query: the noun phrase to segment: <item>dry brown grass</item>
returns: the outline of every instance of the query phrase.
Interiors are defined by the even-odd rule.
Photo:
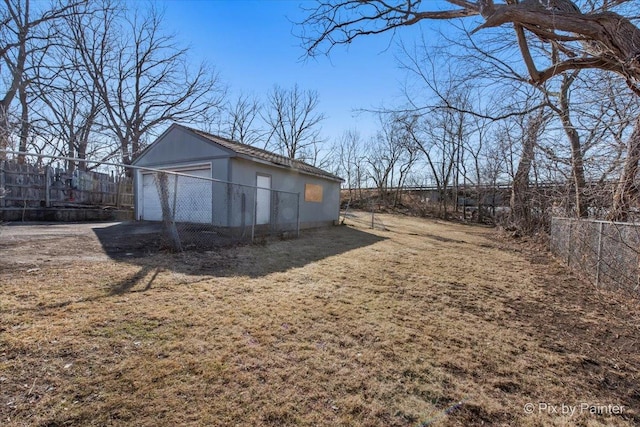
[[[0,260],[0,425],[110,425],[336,425],[391,426],[446,425],[635,425],[639,423],[640,310],[636,301],[594,289],[575,278],[537,247],[507,242],[490,229],[385,215],[378,217],[387,230],[368,230],[366,219],[350,218],[350,226],[305,232],[301,239],[226,249],[209,253],[178,255],[161,254],[119,262],[98,256],[91,260],[57,262],[49,257],[26,265]],[[538,410],[540,401],[551,405],[614,404],[625,406],[621,415],[594,415],[584,412],[569,417]],[[535,403],[534,415],[524,412],[526,402]]]

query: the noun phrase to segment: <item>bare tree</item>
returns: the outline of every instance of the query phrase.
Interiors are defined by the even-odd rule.
[[[337,175],[342,176],[345,180],[349,193],[349,198],[352,199],[356,196],[362,200],[362,187],[364,183],[365,172],[364,151],[361,136],[356,130],[346,130],[343,134],[337,144],[336,155],[337,171]]]
[[[152,7],[144,12],[137,10],[125,12],[106,0],[99,13],[88,15],[73,15],[69,23],[70,30],[75,40],[81,61],[77,66],[89,75],[103,105],[102,113],[111,132],[118,142],[123,163],[128,165],[140,154],[150,133],[159,127],[171,122],[187,122],[207,119],[220,108],[225,93],[217,75],[204,63],[194,68],[190,66],[187,49],[177,45],[175,38],[162,30],[162,14]]]
[[[56,24],[57,35],[55,45],[49,50],[50,56],[41,68],[39,82],[35,85],[32,103],[35,115],[39,118],[37,132],[39,139],[49,142],[55,152],[65,157],[87,159],[98,157],[105,161],[117,155],[119,147],[106,141],[102,134],[107,130],[102,115],[104,105],[92,78],[78,66],[82,60],[73,37],[67,30],[68,21]],[[87,162],[81,161],[77,166],[75,161],[67,160],[67,171],[72,172],[77,168],[85,171],[91,168]],[[100,4],[88,5],[79,12],[85,14],[95,13]],[[100,163],[92,163],[96,168]]]
[[[467,92],[464,87],[449,87],[442,100],[434,103],[426,109],[422,108],[420,113],[412,112],[405,113],[400,119],[413,147],[424,157],[436,186],[439,197],[439,216],[447,218],[448,204],[451,199],[457,207],[457,195],[459,180],[464,159],[464,149],[469,140],[469,117],[465,112],[468,108]],[[457,104],[461,108],[450,108],[450,104]],[[453,197],[449,196],[453,189]]]
[[[377,189],[380,205],[386,205],[389,203],[389,189],[393,186],[394,178],[394,174],[398,162],[402,154],[402,147],[397,138],[397,134],[387,123],[377,134],[371,141],[369,145],[366,160],[368,164],[368,172],[369,176],[373,181]]]
[[[500,128],[493,130],[489,137],[497,143],[488,145],[483,151],[483,158],[479,168],[480,175],[479,182],[483,182],[487,185],[487,189],[483,194],[485,198],[485,205],[490,205],[492,214],[495,222],[497,212],[496,208],[500,201],[499,185],[506,183],[506,177],[509,176],[509,166],[507,163],[505,153],[503,149],[500,145]],[[481,214],[479,213],[479,221],[481,221]]]
[[[483,163],[483,157],[488,157],[485,152],[490,150],[490,141],[491,123],[488,119],[476,117],[471,117],[472,129],[472,133],[464,143],[463,150],[469,155],[470,159],[472,172],[468,174],[466,163],[462,164],[464,184],[475,184],[476,189],[475,193],[477,198],[476,203],[477,220],[479,223],[483,222],[483,209],[484,211],[483,199],[487,196],[486,191],[486,185],[483,174],[483,168],[485,165],[490,167],[488,162]],[[466,220],[466,208],[463,215]]]
[[[401,135],[400,143],[403,149],[400,158],[398,159],[397,174],[397,180],[395,184],[394,183],[395,189],[393,203],[393,207],[396,208],[402,203],[402,195],[404,191],[404,188],[413,171],[414,166],[418,163],[420,153],[418,149],[412,144],[408,135],[405,133]]]
[[[320,131],[320,124],[325,118],[324,114],[318,112],[319,97],[316,91],[304,91],[296,84],[289,90],[276,85],[268,95],[267,103],[264,118],[269,130],[269,145],[283,155],[292,159],[296,158],[314,163],[318,155],[318,146],[321,142]]]
[[[29,107],[28,88],[38,77],[29,73],[32,66],[34,56],[41,55],[51,47],[51,34],[52,24],[76,12],[78,6],[86,3],[86,0],[81,0],[61,2],[52,2],[46,5],[28,0],[3,0],[3,5],[0,9],[0,59],[4,66],[0,68],[2,75],[0,81],[6,83],[0,90],[0,149],[6,149],[9,145],[11,130],[10,108],[18,94],[21,108],[19,121],[20,125],[19,146],[21,150],[25,150],[29,136]],[[24,157],[20,155],[19,160],[24,162]],[[0,158],[4,158],[4,153],[0,153]]]
[[[38,113],[43,124],[38,133],[43,138],[47,138],[52,141],[61,140],[65,143],[63,147],[56,147],[58,152],[65,157],[84,159],[90,159],[96,155],[100,155],[101,160],[106,161],[119,153],[119,147],[113,147],[110,143],[105,142],[95,147],[96,153],[90,147],[91,142],[97,143],[101,137],[100,133],[105,131],[105,127],[101,120],[102,103],[101,99],[95,91],[91,90],[93,86],[91,81],[87,80],[85,75],[67,69],[62,71],[54,81],[49,84],[47,91],[38,91],[38,96],[46,108],[41,109]],[[87,162],[81,161],[77,166],[75,161],[67,160],[67,170],[70,174],[77,168],[85,171],[90,169]]]
[[[569,91],[580,70],[574,70],[569,73],[563,75],[558,96],[558,105],[556,106],[553,102],[549,102],[549,107],[559,116],[565,133],[569,141],[571,149],[571,165],[574,190],[574,199],[576,216],[584,218],[588,216],[588,206],[584,194],[586,183],[584,167],[584,162],[583,149],[580,135],[572,121],[570,108]]]
[[[244,144],[253,145],[264,145],[266,131],[260,126],[259,121],[261,117],[262,106],[256,97],[243,94],[239,94],[233,103],[228,103],[226,107],[226,120],[224,133],[231,139]]]
[[[599,8],[589,8],[590,12],[584,13],[571,0],[506,0],[506,4],[495,4],[493,0],[446,0],[451,6],[450,10],[428,9],[430,2],[396,0],[391,2],[384,0],[359,1],[355,0],[327,0],[308,10],[308,15],[303,24],[301,37],[309,55],[329,52],[334,45],[347,44],[360,36],[388,32],[426,20],[439,19],[448,20],[478,15],[485,20],[472,33],[488,28],[511,25],[513,29],[512,43],[518,45],[522,60],[533,83],[542,84],[553,77],[571,70],[598,69],[615,72],[622,77],[633,92],[640,95],[640,31],[630,19],[612,10],[630,13],[633,9],[631,0],[603,1]],[[634,132],[628,138],[626,159],[614,197],[610,219],[625,220],[638,191],[634,183],[640,159],[640,117],[636,119]],[[531,53],[531,40],[540,40],[545,43],[554,45],[562,55],[555,55],[549,58]]]

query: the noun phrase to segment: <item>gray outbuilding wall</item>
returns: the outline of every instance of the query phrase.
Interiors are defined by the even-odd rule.
[[[233,157],[231,161],[231,170],[232,182],[247,185],[255,186],[258,173],[271,177],[271,188],[276,190],[300,194],[300,219],[301,227],[306,228],[321,226],[331,224],[339,218],[340,195],[340,182],[326,179],[303,173],[294,169],[286,169]],[[322,186],[322,202],[305,200],[305,188],[307,184]],[[279,218],[278,221],[286,221],[286,218]],[[281,211],[280,215],[286,215],[286,211]],[[290,205],[288,201],[282,205]]]

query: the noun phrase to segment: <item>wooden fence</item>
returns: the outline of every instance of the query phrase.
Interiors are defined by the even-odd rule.
[[[87,172],[76,170],[72,174],[63,169],[50,166],[40,166],[28,164],[20,164],[12,160],[1,160],[0,166],[0,209],[7,208],[73,207],[97,206],[102,207],[131,208],[133,204],[133,183],[131,178],[120,177],[98,172]]]

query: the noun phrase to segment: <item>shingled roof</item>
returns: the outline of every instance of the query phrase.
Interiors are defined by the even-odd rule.
[[[240,157],[250,160],[256,160],[269,163],[279,167],[293,169],[308,174],[337,181],[344,181],[340,177],[296,159],[291,159],[287,157],[270,152],[266,150],[262,149],[208,133],[200,130],[182,125],[174,125],[230,150]]]

